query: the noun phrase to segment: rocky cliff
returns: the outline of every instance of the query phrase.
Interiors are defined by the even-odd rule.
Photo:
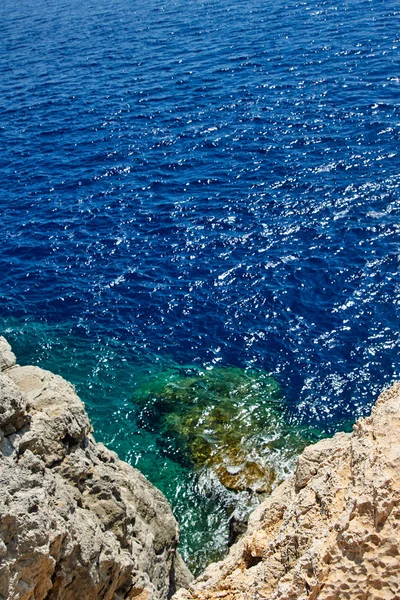
[[[381,395],[370,417],[357,421],[351,434],[341,433],[307,448],[299,459],[294,476],[276,488],[269,498],[252,513],[247,534],[232,547],[227,559],[210,566],[188,589],[177,593],[173,600],[343,600],[400,600],[400,385],[396,384]]]
[[[94,440],[87,414],[73,387],[60,377],[37,367],[17,365],[10,347],[4,338],[0,338],[0,600],[72,600],[111,599],[166,600],[182,585],[188,584],[191,577],[177,551],[178,527],[164,496],[137,471],[118,459],[116,455]]]
[[[223,561],[210,565],[196,581],[189,585],[191,577],[177,551],[178,528],[166,499],[141,474],[93,439],[87,415],[72,386],[61,378],[39,368],[18,366],[6,340],[0,337],[0,600],[90,600],[94,599],[179,600],[400,600],[400,384],[395,385],[381,395],[369,418],[358,420],[351,434],[341,433],[307,448],[299,458],[294,476],[283,483],[251,515],[248,529]]]

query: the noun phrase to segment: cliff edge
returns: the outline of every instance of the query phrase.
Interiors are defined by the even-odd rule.
[[[181,590],[174,596],[174,600],[392,600],[400,599],[400,385],[396,384],[380,395],[370,417],[358,420],[351,434],[341,433],[307,448],[299,458],[294,476],[283,483],[251,515],[247,533],[232,547],[230,553],[223,561],[210,565],[202,575],[185,590]]]
[[[91,426],[83,405],[71,385],[60,377],[37,367],[16,365],[15,357],[5,339],[0,336],[0,600],[50,600],[103,599],[167,600],[180,586],[189,584],[191,577],[177,551],[178,527],[166,499],[141,473],[124,462],[101,444],[97,444],[91,434]]]
[[[72,386],[60,377],[37,367],[17,365],[9,344],[0,336],[0,600],[123,600],[299,600],[400,600],[400,383],[381,394],[369,418],[358,420],[351,434],[341,433],[307,448],[299,458],[294,475],[279,486],[251,515],[247,532],[232,548],[225,560],[210,565],[198,579],[189,585],[191,577],[177,551],[178,527],[165,497],[138,472],[92,438],[89,419]]]

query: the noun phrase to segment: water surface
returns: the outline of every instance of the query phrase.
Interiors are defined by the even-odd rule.
[[[249,367],[267,372],[279,380],[293,426],[309,428],[310,435],[327,435],[367,413],[380,390],[398,376],[400,111],[399,8],[395,0],[301,1],[211,1],[64,0],[3,0],[0,10],[0,202],[2,234],[0,253],[0,311],[5,335],[12,342],[21,362],[34,362],[72,379],[86,404],[98,436],[151,478],[168,496],[182,525],[183,554],[200,566],[223,546],[226,534],[224,501],[206,498],[194,474],[173,457],[161,453],[157,435],[138,427],[133,393],[141,381],[180,365]]]

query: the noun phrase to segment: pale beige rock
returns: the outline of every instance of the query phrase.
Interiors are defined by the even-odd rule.
[[[0,335],[0,372],[12,366],[16,363],[16,358],[12,350],[10,345],[4,337]]]
[[[101,444],[96,444],[91,434],[91,426],[83,405],[71,385],[60,377],[36,367],[15,366],[15,359],[4,337],[0,339],[0,600],[73,600],[118,599],[163,600],[169,598],[175,590],[189,582],[191,577],[177,551],[178,527],[166,499],[139,472],[120,460]]]
[[[340,434],[307,448],[299,459],[294,476],[276,488],[269,498],[257,508],[251,516],[247,533],[232,548],[225,560],[211,565],[188,589],[177,592],[173,600],[400,600],[400,384],[396,384],[380,396],[370,416],[357,422],[351,434]]]

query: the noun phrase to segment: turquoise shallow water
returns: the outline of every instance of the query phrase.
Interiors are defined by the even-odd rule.
[[[20,364],[37,364],[56,373],[60,373],[75,385],[78,393],[85,403],[93,425],[96,439],[105,443],[123,459],[141,470],[168,498],[180,525],[181,535],[181,552],[193,571],[198,574],[210,560],[220,558],[225,551],[229,533],[228,520],[240,498],[226,491],[210,493],[210,484],[207,478],[200,479],[190,466],[174,455],[164,451],[159,435],[139,427],[137,421],[138,410],[133,400],[135,390],[165,371],[176,368],[177,364],[170,358],[160,355],[149,356],[143,355],[140,348],[127,348],[114,340],[108,340],[105,347],[101,341],[95,341],[81,332],[77,334],[72,326],[67,324],[54,328],[38,323],[21,324],[21,322],[7,319],[4,333],[11,344]],[[246,507],[251,506],[252,500],[246,496]]]
[[[379,391],[398,376],[400,103],[399,7],[395,0],[370,0],[278,2],[176,1],[170,2],[46,0],[3,1],[0,8],[0,214],[2,230],[0,253],[0,314],[4,331],[22,362],[39,364],[71,379],[86,403],[98,437],[140,468],[167,494],[181,523],[183,553],[199,569],[225,546],[230,500],[225,494],[208,497],[207,484],[165,446],[159,431],[139,427],[134,394],[140,384],[168,370],[185,366],[254,368],[273,375],[280,384],[288,423],[312,439],[350,426],[357,417],[368,412]],[[282,471],[291,469],[282,452]]]

